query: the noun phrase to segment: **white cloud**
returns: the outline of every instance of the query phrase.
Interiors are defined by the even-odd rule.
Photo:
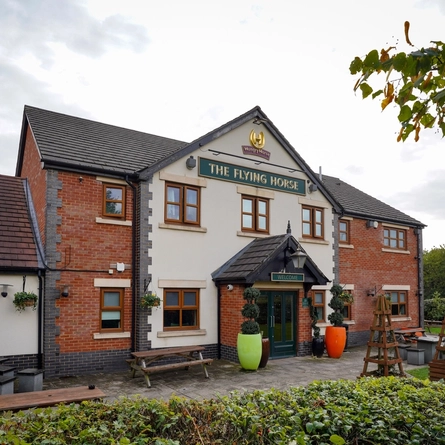
[[[428,224],[425,234],[430,245],[444,243],[442,231],[432,227],[437,221],[445,222],[445,216],[440,208],[441,162],[443,141],[432,133],[422,132],[420,142],[396,143],[398,122],[395,110],[380,111],[379,101],[363,100],[352,91],[355,80],[349,73],[349,64],[356,55],[362,56],[372,49],[395,44],[404,49],[403,21],[411,21],[410,39],[418,46],[424,46],[431,40],[445,38],[443,28],[444,13],[442,0],[377,0],[363,4],[351,0],[300,2],[289,0],[234,0],[218,1],[198,0],[161,2],[152,0],[6,0],[0,4],[0,151],[2,158],[0,174],[14,174],[23,108],[26,104],[183,140],[190,141],[234,118],[256,105],[260,106],[294,147],[316,172],[321,165],[324,174],[335,176]]]

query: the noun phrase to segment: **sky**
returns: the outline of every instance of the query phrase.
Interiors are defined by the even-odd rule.
[[[411,51],[404,39],[404,21],[411,22],[410,40],[417,47],[428,46],[430,41],[445,40],[445,0],[374,0],[370,2],[351,0],[74,0],[0,0],[0,174],[14,175],[24,107],[28,105],[184,141],[190,142],[258,105],[314,171],[336,177],[394,207],[427,225],[423,232],[424,249],[445,245],[445,141],[432,130],[422,131],[420,141],[395,142],[399,129],[396,108],[390,106],[382,113],[379,100],[363,99],[352,90],[357,78],[349,73],[349,65],[355,56],[363,57],[371,50],[396,46],[399,51]]]

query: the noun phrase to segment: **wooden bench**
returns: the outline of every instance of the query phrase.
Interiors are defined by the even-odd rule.
[[[424,320],[425,327],[428,332],[431,333],[431,329],[432,327],[436,327],[440,328],[442,325],[442,321],[428,320]]]
[[[0,395],[0,411],[14,411],[32,408],[52,406],[61,403],[70,403],[81,402],[85,400],[99,400],[106,396],[100,389],[96,388],[91,389],[87,386],[82,386],[76,387],[30,392]]]
[[[213,359],[203,359],[202,352],[205,348],[201,346],[183,346],[179,347],[166,348],[135,352],[132,353],[133,359],[126,360],[130,367],[132,372],[132,377],[134,377],[136,371],[141,371],[144,375],[148,389],[152,386],[149,378],[149,374],[161,371],[182,368],[187,369],[191,366],[196,365],[202,365],[206,379],[209,378],[206,365],[213,363]],[[174,358],[175,361],[158,364],[154,363],[161,361],[165,362],[165,358],[170,359]],[[178,356],[181,360],[178,361]]]

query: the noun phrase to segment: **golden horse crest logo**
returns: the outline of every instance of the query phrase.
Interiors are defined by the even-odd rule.
[[[251,145],[256,148],[258,149],[262,149],[264,147],[265,143],[265,137],[263,132],[260,132],[258,135],[252,130],[249,137]]]

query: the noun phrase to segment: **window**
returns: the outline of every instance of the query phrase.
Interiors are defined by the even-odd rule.
[[[166,289],[164,292],[164,330],[172,330],[199,329],[199,291],[195,289]]]
[[[351,310],[351,303],[344,302],[344,307],[342,311],[342,314],[344,318],[344,320],[350,320],[352,319]],[[351,294],[351,291],[347,291],[347,290],[343,292],[346,293]]]
[[[104,184],[103,189],[103,216],[125,218],[125,186],[109,185]]]
[[[396,249],[400,249],[405,250],[406,248],[406,230],[396,229],[388,229],[384,228],[384,245],[390,248]]]
[[[306,237],[318,238],[322,239],[324,238],[323,219],[323,209],[308,207],[303,205],[302,210],[302,225],[303,223],[302,232],[303,236]]]
[[[345,220],[340,220],[339,223],[339,242],[341,243],[345,243],[349,244],[349,221]]]
[[[269,199],[251,197],[247,196],[242,196],[242,230],[245,231],[269,233]]]
[[[123,302],[124,290],[120,289],[109,289],[105,290],[101,290],[101,331],[123,331]]]
[[[407,316],[407,295],[405,291],[390,291],[385,294],[390,296],[391,306],[392,315]]]
[[[167,183],[166,186],[165,213],[165,222],[171,223],[200,225],[200,188],[196,187],[177,184]]]
[[[325,320],[325,292],[323,291],[312,291],[308,294],[312,296],[312,300],[313,298],[312,304],[315,308],[319,322],[324,322]]]

